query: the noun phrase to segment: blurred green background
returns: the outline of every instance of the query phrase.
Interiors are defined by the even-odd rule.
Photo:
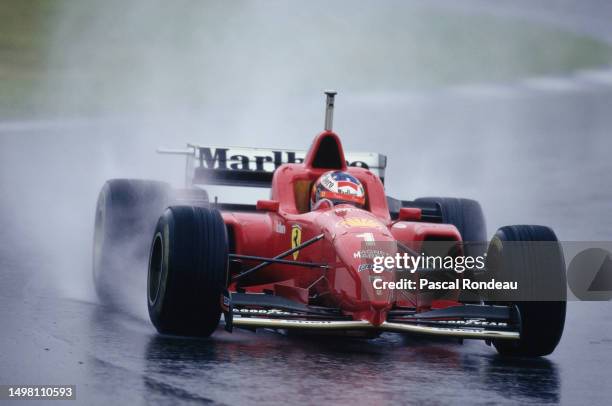
[[[284,97],[316,92],[325,87],[357,92],[402,92],[427,89],[454,84],[509,81],[528,76],[565,74],[574,70],[609,65],[612,59],[612,49],[603,42],[556,29],[514,20],[454,13],[395,1],[381,3],[313,2],[306,8],[296,2],[256,1],[213,2],[203,1],[149,2],[41,0],[3,0],[0,4],[0,119],[23,117],[74,116],[204,108],[209,103],[233,97],[248,102],[250,96],[260,91]]]

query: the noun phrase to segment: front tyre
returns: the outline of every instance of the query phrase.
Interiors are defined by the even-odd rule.
[[[519,290],[513,293],[505,292],[494,294],[494,303],[514,305],[519,309],[521,324],[521,339],[516,341],[502,340],[494,340],[493,343],[500,354],[511,356],[529,356],[534,357],[547,355],[553,352],[560,340],[564,329],[566,310],[566,296],[567,292],[564,255],[554,232],[549,227],[530,225],[515,225],[500,228],[491,241],[487,254],[487,270],[496,280],[517,281]]]
[[[225,225],[218,210],[200,207],[184,206],[173,206],[166,209],[158,221],[151,247],[147,283],[147,300],[150,319],[160,333],[206,337],[211,335],[219,324],[221,311],[220,299],[227,282],[228,250],[227,236]]]

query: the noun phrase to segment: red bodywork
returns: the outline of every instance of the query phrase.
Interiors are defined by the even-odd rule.
[[[308,268],[282,264],[272,264],[239,281],[239,287],[233,281],[228,290],[245,289],[247,293],[267,292],[306,304],[334,307],[356,320],[365,320],[377,326],[384,322],[390,309],[408,307],[418,311],[457,304],[455,296],[437,300],[427,293],[400,294],[388,289],[376,291],[372,284],[373,277],[391,281],[395,278],[394,272],[373,273],[371,269],[359,269],[364,262],[358,255],[368,240],[379,242],[389,241],[391,247],[398,241],[419,252],[422,242],[429,240],[461,241],[461,236],[454,225],[415,221],[391,221],[383,184],[379,178],[367,169],[347,166],[340,140],[334,132],[326,131],[316,137],[303,163],[282,165],[273,174],[271,200],[258,202],[258,212],[222,212],[223,218],[228,228],[231,252],[237,254],[273,257],[292,248],[292,240],[298,233],[302,242],[323,233],[323,239],[301,250],[287,259],[328,264],[330,269]],[[348,205],[324,206],[314,211],[309,210],[310,191],[314,181],[325,172],[333,169],[346,171],[361,181],[366,191],[367,201],[364,211]],[[259,262],[244,261],[240,269],[230,268],[233,275]]]

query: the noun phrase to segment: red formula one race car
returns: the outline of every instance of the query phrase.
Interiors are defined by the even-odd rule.
[[[325,130],[316,136],[308,152],[246,148],[214,148],[191,145],[182,150],[159,151],[187,156],[188,188],[175,190],[160,182],[137,180],[109,180],[103,188],[98,201],[94,247],[94,276],[99,296],[108,297],[114,280],[126,281],[126,262],[142,268],[148,262],[147,299],[150,319],[160,333],[209,337],[216,329],[223,313],[226,330],[262,328],[354,336],[375,337],[384,332],[454,337],[460,339],[481,339],[493,344],[502,355],[542,356],[552,352],[560,340],[564,326],[566,303],[565,264],[553,230],[542,226],[507,226],[499,229],[490,243],[482,244],[487,236],[481,206],[473,200],[452,198],[423,198],[408,202],[387,197],[383,185],[386,156],[368,153],[345,155],[339,136],[332,131],[333,92],[328,92]],[[244,204],[209,201],[207,189],[218,186],[239,188],[270,187],[270,197]],[[320,180],[335,172],[335,187]],[[507,293],[514,290],[529,291],[527,297]],[[465,271],[469,256],[477,266]],[[149,233],[145,243],[138,236]],[[357,193],[345,192],[346,187],[353,188]],[[312,193],[322,198],[315,202]]]

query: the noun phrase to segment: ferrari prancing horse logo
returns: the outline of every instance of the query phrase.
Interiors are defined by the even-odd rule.
[[[292,249],[296,248],[297,247],[301,244],[301,237],[302,233],[301,226],[297,224],[293,224],[292,226],[291,233],[291,241]],[[299,253],[299,251],[295,251],[293,254],[293,260],[297,260]]]

